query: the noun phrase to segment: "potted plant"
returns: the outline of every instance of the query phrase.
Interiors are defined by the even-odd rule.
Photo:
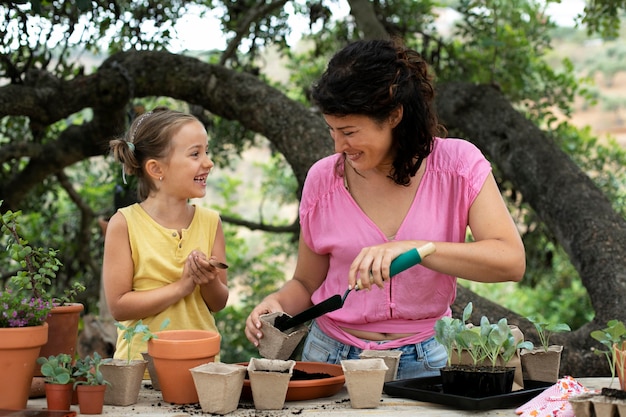
[[[2,374],[0,381],[0,409],[22,409],[26,407],[37,359],[40,355],[41,346],[48,340],[48,325],[46,321],[53,306],[49,297],[35,286],[22,286],[18,283],[25,277],[40,277],[45,280],[58,269],[58,261],[53,250],[31,247],[18,235],[19,227],[17,222],[20,212],[7,211],[0,216],[1,242],[8,256],[16,266],[17,272],[7,279],[5,288],[0,288],[0,367]]]
[[[563,345],[550,345],[550,338],[554,333],[567,332],[572,330],[566,323],[550,323],[542,320],[534,316],[526,317],[534,326],[538,334],[540,344],[531,350],[523,349],[521,352],[521,357],[524,379],[529,380],[556,383],[559,377],[560,363]]]
[[[445,317],[437,321],[435,325],[435,337],[446,349],[448,356],[448,365],[440,370],[444,393],[473,397],[483,397],[511,393],[516,368],[507,365],[519,349],[532,349],[533,345],[530,341],[516,340],[505,317],[494,323],[490,323],[487,317],[483,316],[478,327],[466,323],[470,318],[473,307],[471,302],[464,309],[462,320]],[[460,363],[463,353],[467,353],[471,359],[470,363]],[[452,364],[456,356],[456,363]]]
[[[592,331],[589,335],[603,345],[606,349],[593,349],[594,353],[600,355],[604,355],[607,360],[611,374],[611,381],[608,387],[602,388],[601,393],[589,393],[573,397],[568,400],[577,416],[587,416],[594,415],[597,417],[611,417],[615,415],[626,415],[626,409],[625,372],[624,368],[626,364],[626,327],[622,321],[618,320],[608,320],[606,328],[599,330]],[[620,384],[619,390],[611,388],[617,373]],[[619,409],[618,413],[615,412],[615,408]]]
[[[104,359],[95,351],[92,356],[87,356],[76,361],[74,374],[72,375],[77,378],[74,383],[74,387],[77,391],[79,409],[81,414],[101,414],[103,409],[105,392],[109,382],[105,379],[101,369]]]
[[[70,410],[73,391],[72,364],[72,357],[67,354],[60,354],[47,357],[42,356],[37,359],[37,363],[41,366],[41,372],[45,379],[45,388],[47,404],[49,410]]]
[[[611,387],[617,373],[620,384],[620,390],[626,390],[626,382],[624,378],[624,370],[626,355],[626,327],[622,321],[616,320],[611,320],[607,322],[607,327],[601,330],[591,331],[590,336],[606,347],[606,350],[594,349],[594,353],[600,355],[605,355],[611,372]]]
[[[23,291],[31,294],[35,298],[53,303],[50,314],[46,320],[49,326],[48,339],[41,349],[38,355],[47,357],[64,353],[74,357],[78,333],[79,317],[84,308],[82,304],[74,302],[75,296],[86,289],[81,283],[75,282],[61,294],[56,295],[52,294],[52,283],[62,265],[57,256],[57,251],[52,249],[38,248],[31,246],[27,240],[23,238],[19,223],[20,211],[15,212],[7,211],[2,217],[1,221],[3,236],[6,240],[8,253],[18,268],[17,272],[8,281],[9,287],[15,291]],[[35,365],[34,376],[42,376],[39,366]]]
[[[149,327],[140,320],[131,325],[127,326],[119,322],[115,322],[116,327],[122,332],[123,338],[127,341],[128,345],[127,355],[126,359],[108,359],[103,363],[102,368],[103,375],[111,383],[106,390],[105,399],[105,404],[111,405],[124,406],[135,404],[137,400],[146,368],[147,361],[142,359],[133,359],[135,355],[133,340],[137,337],[141,337],[144,343],[157,336],[150,331]],[[165,320],[161,326],[161,330],[168,325],[169,320]]]

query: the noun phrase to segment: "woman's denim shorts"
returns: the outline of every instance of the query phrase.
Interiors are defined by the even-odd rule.
[[[445,348],[432,337],[420,343],[402,346],[393,349],[402,351],[399,363],[396,379],[403,379],[434,376],[439,376],[439,369],[446,365],[447,355]],[[302,354],[302,361],[323,362],[335,364],[340,364],[341,360],[350,359],[358,359],[362,349],[341,343],[325,334],[314,321],[311,326],[310,330],[305,342]]]

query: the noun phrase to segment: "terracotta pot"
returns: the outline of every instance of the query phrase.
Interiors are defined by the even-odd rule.
[[[370,358],[372,359],[342,360],[341,363],[344,373],[348,392],[352,408],[376,408],[380,403],[382,396],[385,376],[388,369],[382,358]]]
[[[227,414],[237,409],[239,400],[242,390],[246,371],[246,367],[235,364],[209,363],[190,369],[198,395],[202,411],[211,414]]]
[[[17,328],[0,328],[0,368],[1,372],[0,383],[0,409],[8,409],[13,410],[26,408],[37,359],[40,353],[41,347],[46,343],[48,336],[48,324],[44,323],[43,325]]]
[[[110,383],[106,388],[104,400],[104,404],[119,406],[128,406],[136,403],[146,369],[147,361],[143,360],[131,360],[130,364],[126,360],[118,359],[114,359],[109,362],[103,363],[100,369],[103,375],[104,379]]]
[[[560,363],[563,346],[557,345],[551,345],[546,352],[541,346],[530,351],[523,348],[520,355],[524,380],[540,381],[545,382],[556,383],[559,377]]]
[[[161,390],[164,401],[176,404],[183,404],[198,403],[199,400],[190,369],[200,365],[214,361],[220,350],[220,335],[216,332],[201,330],[166,330],[155,333],[156,337],[148,341],[148,353],[153,359]]]
[[[620,390],[626,390],[626,342],[624,342],[621,347],[616,344],[614,346],[616,357],[616,371],[620,384]]]
[[[78,402],[80,414],[102,414],[104,402],[104,398],[107,386],[105,385],[85,385],[83,384],[76,387],[78,398]]]
[[[70,410],[73,392],[73,383],[62,384],[45,383],[45,389],[47,405],[48,410]]]
[[[343,387],[345,383],[345,377],[341,365],[316,362],[308,362],[296,361],[293,371],[292,377],[288,385],[285,401],[303,401],[332,396],[338,393]],[[242,392],[240,400],[245,401],[252,401],[252,394],[249,379],[244,379]],[[305,374],[321,377],[314,377],[301,378]],[[243,366],[248,366],[248,362],[238,363]],[[324,374],[330,377],[323,377],[318,374]],[[299,379],[297,375],[301,376]]]
[[[442,381],[442,388],[444,393],[449,394],[475,398],[479,398],[498,395],[508,394],[512,392],[513,383],[515,371],[515,367],[501,367],[481,366],[477,367],[469,365],[454,365],[449,367],[445,367],[440,370]]]
[[[51,316],[47,320],[49,327],[49,335],[47,343],[42,346],[39,356],[47,357],[64,353],[69,354],[73,359],[75,356],[77,343],[80,315],[84,309],[83,304],[77,303],[71,303],[67,305],[54,307],[51,312]],[[36,363],[35,376],[42,376],[40,369],[40,365]]]

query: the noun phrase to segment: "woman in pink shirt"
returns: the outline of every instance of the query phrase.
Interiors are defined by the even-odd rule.
[[[464,140],[439,138],[445,130],[439,124],[433,107],[434,89],[427,64],[418,53],[390,39],[354,42],[336,54],[312,92],[313,101],[322,112],[335,145],[335,154],[319,161],[311,167],[304,185],[300,208],[301,232],[297,264],[293,278],[278,291],[265,298],[248,316],[245,335],[256,346],[263,333],[259,315],[282,310],[292,316],[335,294],[342,294],[360,279],[364,290],[351,292],[342,308],[319,317],[312,324],[302,352],[302,360],[338,363],[344,359],[355,359],[365,349],[398,349],[402,351],[397,379],[436,375],[447,359],[445,349],[434,340],[434,323],[440,318],[451,314],[450,306],[455,298],[457,277],[480,282],[520,281],[525,271],[525,251],[520,237],[491,172],[490,164],[474,145]],[[435,243],[436,251],[421,262],[389,279],[390,262],[400,254],[429,242]]]

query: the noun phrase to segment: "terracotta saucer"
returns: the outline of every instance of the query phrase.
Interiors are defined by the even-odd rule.
[[[341,365],[313,362],[307,362],[297,361],[294,369],[312,374],[317,373],[332,375],[328,378],[324,378],[307,380],[293,380],[289,382],[285,401],[300,401],[328,397],[337,393],[343,388],[345,381],[345,377]],[[249,379],[245,379],[242,390],[241,396],[241,400],[252,401],[252,394]],[[247,367],[248,363],[238,363]]]

